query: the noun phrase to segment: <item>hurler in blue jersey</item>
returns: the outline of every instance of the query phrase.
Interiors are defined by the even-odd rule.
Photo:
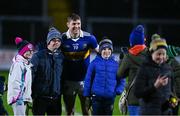
[[[82,111],[83,115],[88,115],[88,106],[86,105],[85,104],[87,100],[83,95],[84,84],[84,80],[87,68],[90,62],[90,54],[92,49],[94,49],[98,52],[98,46],[97,41],[95,37],[89,33],[85,32],[81,30],[81,21],[80,17],[76,14],[72,14],[72,15],[68,17],[67,25],[69,29],[62,36],[62,50],[64,54],[65,58],[64,61],[64,65],[62,78],[62,82],[63,96],[66,109],[67,115],[73,115],[74,113],[74,107],[76,95],[78,95],[80,99]]]

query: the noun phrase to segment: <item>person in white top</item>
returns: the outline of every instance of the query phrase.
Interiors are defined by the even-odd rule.
[[[31,65],[29,62],[29,58],[30,60],[34,52],[34,47],[32,44],[25,40],[19,37],[16,37],[15,40],[18,50],[18,54],[14,56],[12,65],[11,66],[9,73],[8,79],[8,83],[7,100],[8,104],[12,106],[14,114],[15,115],[25,115],[26,107],[26,103],[28,102],[32,102],[31,93],[31,86],[32,80],[31,69]]]

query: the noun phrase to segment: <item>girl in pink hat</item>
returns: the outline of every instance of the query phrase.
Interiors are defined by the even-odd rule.
[[[29,62],[29,58],[30,60],[33,54],[34,50],[34,49],[33,45],[27,41],[20,38],[21,37],[16,37],[15,40],[18,50],[18,54],[14,56],[12,65],[11,66],[9,73],[8,81],[8,85],[7,100],[8,104],[12,106],[14,114],[15,115],[25,115],[26,107],[26,103],[28,102],[32,102],[31,93],[31,84],[32,80],[31,71],[31,66]]]

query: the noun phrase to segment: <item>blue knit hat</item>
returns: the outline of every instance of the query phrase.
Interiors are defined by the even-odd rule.
[[[47,37],[47,45],[52,39],[56,38],[59,38],[61,41],[61,34],[56,28],[52,27],[49,29],[49,31]]]
[[[145,36],[144,35],[144,27],[141,25],[139,25],[135,28],[134,28],[130,35],[129,42],[130,42],[130,46],[139,45],[143,45],[144,43]]]

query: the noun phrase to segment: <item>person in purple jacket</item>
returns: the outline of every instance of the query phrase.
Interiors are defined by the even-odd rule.
[[[93,96],[92,97],[92,110],[93,108],[92,114],[95,115],[112,115],[113,108],[115,97],[116,95],[120,95],[124,89],[125,83],[125,79],[122,79],[118,78],[116,74],[117,74],[118,66],[119,65],[117,61],[115,61],[113,55],[112,57],[113,46],[112,41],[106,38],[99,42],[99,53],[96,57],[90,64],[87,71],[85,79],[84,90],[84,96],[89,97]]]

